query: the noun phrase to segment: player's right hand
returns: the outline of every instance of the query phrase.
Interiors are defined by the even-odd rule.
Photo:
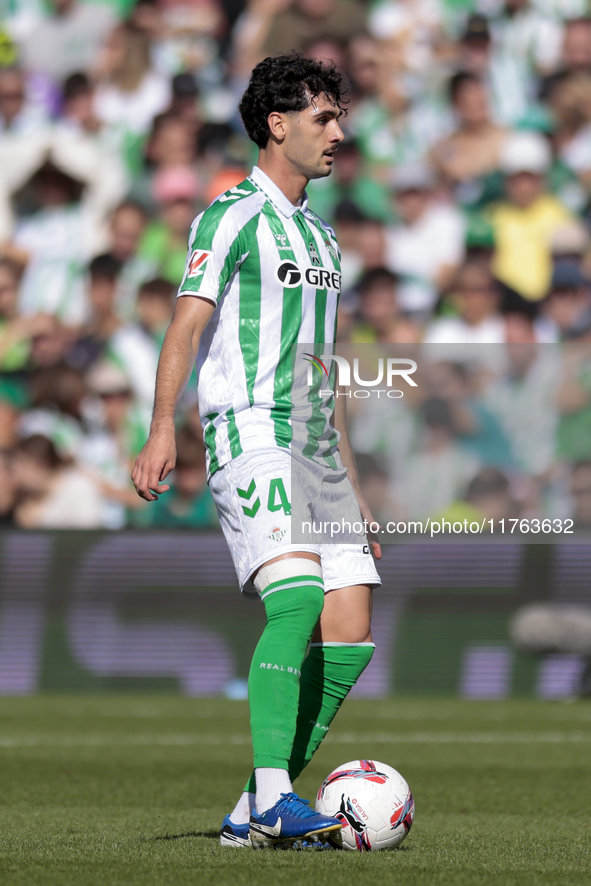
[[[174,431],[151,435],[138,456],[131,475],[137,494],[147,501],[157,500],[160,494],[169,490],[171,486],[161,483],[174,468],[176,461],[176,448]]]

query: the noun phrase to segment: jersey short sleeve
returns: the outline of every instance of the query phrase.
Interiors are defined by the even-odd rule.
[[[189,246],[184,276],[179,289],[178,296],[189,295],[203,297],[217,305],[234,271],[240,257],[239,242],[239,231],[229,214],[226,206],[218,201],[209,207],[194,221],[189,238]]]

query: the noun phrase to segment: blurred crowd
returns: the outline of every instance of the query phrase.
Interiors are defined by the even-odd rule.
[[[365,384],[353,384],[348,413],[361,483],[373,514],[384,527],[390,521],[401,521],[398,535],[406,533],[405,521],[447,520],[445,531],[451,532],[450,523],[476,523],[488,532],[545,536],[591,532],[591,346],[584,342],[542,344],[534,342],[479,345],[421,344],[409,346],[356,346],[358,374]],[[394,355],[417,362],[416,387],[406,387],[398,399],[386,399],[385,383],[372,388],[367,385],[378,375],[379,359]]]
[[[342,343],[460,348],[425,369],[421,399],[395,405],[385,428],[368,403],[354,402],[351,429],[366,482],[388,493],[388,507],[401,514],[438,513],[458,502],[473,504],[479,488],[502,487],[511,512],[572,511],[577,483],[591,503],[591,358],[584,343],[591,341],[591,13],[586,0],[135,0],[46,0],[0,0],[0,522],[25,527],[211,526],[217,522],[207,487],[194,377],[178,410],[178,462],[170,492],[144,508],[129,483],[130,466],[147,436],[158,354],[183,272],[190,223],[198,212],[248,173],[256,155],[243,130],[236,108],[253,66],[265,56],[296,49],[313,58],[332,59],[351,82],[350,100],[342,122],[346,137],[329,178],[309,183],[310,206],[334,226],[344,255],[339,337]],[[493,361],[463,359],[461,348],[488,346],[506,349],[494,372]],[[557,353],[557,343],[567,343],[553,382],[536,384],[547,354]],[[425,497],[435,450],[447,453],[432,477],[448,476],[437,496]],[[502,397],[513,398],[522,422],[503,416]]]

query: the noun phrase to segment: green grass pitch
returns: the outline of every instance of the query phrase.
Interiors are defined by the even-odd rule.
[[[375,758],[397,767],[409,781],[416,799],[415,825],[399,850],[364,854],[349,852],[259,852],[220,848],[216,834],[223,816],[232,807],[248,773],[250,753],[246,704],[239,701],[187,699],[163,695],[84,695],[0,699],[0,884],[6,886],[221,886],[338,884],[428,886],[571,886],[591,884],[591,703],[540,703],[532,701],[482,702],[397,698],[379,702],[351,701],[345,706],[318,755],[296,785],[301,795],[312,798],[322,778],[337,765],[359,757]]]

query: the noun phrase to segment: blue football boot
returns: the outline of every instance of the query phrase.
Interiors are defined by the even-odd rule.
[[[309,807],[309,801],[300,799],[295,793],[281,793],[281,798],[273,807],[259,815],[253,810],[250,819],[250,834],[252,848],[321,848],[330,836],[341,829],[342,823],[337,819],[316,812]]]
[[[227,814],[223,821],[220,833],[220,845],[238,848],[251,848],[250,830],[250,823],[236,824],[231,821]]]

